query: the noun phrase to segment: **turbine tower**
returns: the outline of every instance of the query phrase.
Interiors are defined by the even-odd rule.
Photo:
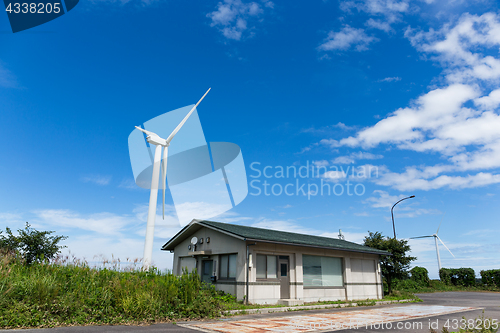
[[[148,212],[146,233],[144,250],[143,263],[144,269],[148,270],[152,260],[152,256],[156,213],[158,189],[154,187],[158,186],[160,175],[160,163],[161,167],[163,192],[162,202],[163,210],[163,219],[165,214],[165,200],[166,178],[167,170],[168,148],[172,140],[207,94],[211,89],[210,87],[207,91],[167,138],[168,139],[163,139],[155,133],[148,131],[137,126],[134,127],[147,135],[147,142],[156,146],[155,149],[150,196]],[[163,159],[162,156],[162,146],[163,148]]]
[[[433,237],[435,242],[436,252],[438,264],[438,274],[441,268],[441,262],[439,250],[438,241],[439,240],[445,248],[449,251],[451,255],[455,258],[455,257],[451,251],[444,243],[439,237],[438,234],[440,227],[444,218],[444,214],[443,217],[437,230],[435,234],[426,236],[415,237],[409,238],[412,239],[416,239]]]

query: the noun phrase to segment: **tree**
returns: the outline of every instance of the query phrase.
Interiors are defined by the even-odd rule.
[[[6,232],[7,236],[2,235],[0,230],[0,247],[10,252],[19,252],[27,265],[37,262],[54,259],[61,249],[67,247],[59,245],[60,241],[67,239],[67,236],[49,236],[55,232],[53,231],[39,231],[31,227],[27,221],[25,228],[18,230],[18,236],[13,235],[11,229],[7,227]]]
[[[385,255],[381,256],[381,266],[382,274],[386,281],[388,286],[389,295],[392,291],[392,287],[395,279],[400,279],[408,277],[408,271],[411,262],[418,258],[405,254],[411,250],[407,240],[398,240],[393,238],[385,237],[379,232],[373,233],[369,231],[369,236],[366,236],[364,240],[364,245],[389,252],[393,255]]]

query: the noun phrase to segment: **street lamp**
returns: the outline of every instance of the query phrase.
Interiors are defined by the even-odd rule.
[[[416,197],[413,195],[402,199],[398,201],[392,206],[391,211],[392,220],[393,226],[394,235],[394,239],[396,239],[396,235],[394,219],[393,210],[396,205],[402,201],[408,199]]]

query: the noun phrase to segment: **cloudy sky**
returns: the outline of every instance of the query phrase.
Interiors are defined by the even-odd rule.
[[[0,15],[0,124],[0,227],[20,228],[28,220],[33,226],[70,236],[65,243],[75,256],[92,260],[96,254],[123,259],[142,257],[149,192],[135,185],[126,141],[133,127],[161,114],[196,102],[209,86],[213,89],[198,109],[206,140],[232,142],[240,145],[248,174],[249,194],[241,204],[213,220],[335,237],[341,228],[347,240],[361,242],[369,230],[392,236],[391,205],[408,195],[416,195],[395,207],[396,228],[399,239],[434,234],[442,220],[439,235],[455,255],[455,259],[441,246],[443,267],[500,268],[498,202],[500,175],[500,11],[495,0],[375,0],[290,2],[226,0],[222,1],[94,0],[79,3],[70,13],[38,27],[13,35],[6,14]],[[171,268],[172,255],[158,250],[180,227],[171,196],[167,193],[167,217],[157,217],[154,259],[159,268]],[[410,240],[418,265],[427,267],[433,278],[438,277],[433,239]],[[193,218],[202,217],[209,208],[192,203]],[[305,177],[280,174],[280,170],[300,170],[311,172]]]

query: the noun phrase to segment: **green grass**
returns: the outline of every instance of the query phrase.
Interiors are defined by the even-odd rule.
[[[107,268],[95,269],[82,262],[25,265],[8,256],[0,256],[0,328],[9,328],[48,327],[76,325],[140,323],[162,322],[183,319],[207,318],[220,316],[229,303],[234,302],[231,297],[215,290],[213,286],[202,283],[196,273],[186,273],[181,276],[175,276],[169,272],[130,270],[132,271],[119,271]]]

